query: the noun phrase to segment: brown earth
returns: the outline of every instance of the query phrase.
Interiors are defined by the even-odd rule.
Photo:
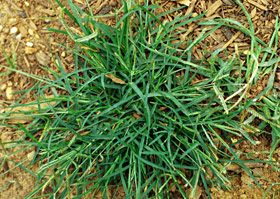
[[[23,0],[0,0],[0,43],[3,47],[8,55],[12,55],[14,50],[17,56],[17,69],[29,73],[40,76],[47,75],[40,66],[46,64],[55,69],[55,63],[51,55],[51,52],[60,56],[67,72],[73,67],[71,54],[62,49],[57,46],[56,42],[63,42],[65,45],[69,39],[64,36],[58,34],[50,33],[45,28],[49,26],[58,29],[63,29],[62,25],[57,16],[58,16],[60,9],[55,1]],[[3,144],[15,140],[24,138],[21,132],[4,127],[0,127],[0,141],[1,145],[0,152],[0,199],[10,198],[13,199],[20,199],[27,195],[35,184],[35,178],[31,174],[17,166],[15,162],[19,163],[36,173],[39,165],[26,166],[30,163],[36,149],[32,148],[13,154],[16,150],[21,150],[21,146],[11,147],[13,143]],[[280,198],[280,174],[268,164],[247,164],[253,171],[255,176],[264,189],[259,188],[246,172],[235,165],[229,165],[228,170],[231,177],[232,190],[227,191],[214,187],[210,187],[210,191],[214,199],[232,199],[236,198],[249,199],[260,199],[272,185],[273,187],[266,198]],[[270,0],[248,0],[243,2],[251,17],[256,29],[256,35],[262,39],[265,43],[269,42],[275,23],[275,19],[280,13],[280,1]],[[200,14],[208,10],[207,18],[229,18],[234,19],[248,27],[247,21],[240,7],[235,4],[233,0],[211,0],[207,1],[203,0],[190,0],[191,4],[177,13],[187,14],[192,12]],[[224,47],[228,50],[230,54],[235,52],[234,48],[237,44],[239,50],[247,50],[250,46],[250,38],[239,32],[226,28],[221,28],[210,35],[205,41],[208,42],[207,51],[212,52],[219,48]],[[29,88],[35,83],[32,79],[18,73],[13,72],[7,75],[0,76],[0,102],[1,112],[6,111],[2,108],[16,102],[22,94],[12,94],[12,92],[24,90]],[[236,145],[236,148],[241,151],[241,159],[259,158],[261,160],[268,160],[271,144],[271,136],[263,134],[252,138],[258,143],[255,147],[248,142]],[[112,0],[96,0],[91,4],[95,9],[96,14],[105,14],[120,6],[119,2]],[[180,36],[183,41],[193,32],[193,37],[198,36],[203,29],[192,22],[185,27],[191,30],[186,34]],[[161,5],[159,12],[166,11],[179,6],[178,2],[170,1],[155,1]],[[202,51],[204,47],[202,44],[194,48],[194,56],[199,59],[203,56]],[[253,92],[258,92],[264,89],[266,83],[258,83]],[[0,52],[0,65],[8,66],[3,52]],[[278,146],[273,157],[274,161],[279,161],[280,155],[280,150]],[[30,94],[22,99],[21,104],[34,100]],[[73,0],[82,7],[86,4],[84,0]],[[207,198],[203,190],[198,190],[200,198]],[[113,24],[112,19],[103,19],[106,24]],[[169,15],[166,20],[173,20],[175,16]],[[0,68],[0,73],[7,71],[6,69]],[[120,192],[120,199],[124,195]],[[278,82],[275,82],[275,87],[277,87]],[[170,191],[176,192],[175,188]],[[67,45],[71,45],[70,41]]]

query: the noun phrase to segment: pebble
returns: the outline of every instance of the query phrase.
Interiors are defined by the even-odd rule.
[[[25,6],[29,7],[28,6],[30,5],[29,2],[26,1],[24,2]]]
[[[33,30],[37,30],[37,28],[36,24],[32,21],[31,20],[29,24],[30,26]]]
[[[255,141],[256,145],[262,144],[261,143],[261,141],[257,141],[259,140]]]
[[[40,51],[41,52],[36,53],[36,55],[35,55],[37,59],[38,62],[42,65],[48,64],[50,60],[50,57],[46,54],[44,52]]]
[[[198,13],[194,13],[190,16],[193,18],[198,16]]]
[[[36,48],[29,47],[25,47],[25,53],[28,54],[33,54],[38,51],[37,50]]]
[[[27,41],[26,46],[31,47],[33,47],[33,43],[32,42],[28,42]]]
[[[22,17],[23,18],[27,18],[27,15],[25,11],[18,11],[18,16]]]
[[[7,87],[7,85],[5,83],[1,85],[0,90],[2,90],[2,91],[6,89]]]
[[[264,88],[260,85],[258,86],[257,87],[257,91],[262,91]]]
[[[109,6],[102,8],[98,13],[98,15],[103,15],[109,13],[112,8],[112,7],[110,4]]]
[[[277,72],[276,74],[277,80],[280,80],[280,73]]]
[[[12,96],[13,89],[12,91],[12,87],[7,87],[6,91],[6,95],[7,99],[11,100],[13,95]]]
[[[251,54],[249,50],[247,50],[243,51],[244,56],[245,55],[249,55],[248,54],[250,55]]]
[[[24,26],[20,26],[19,29],[19,30],[22,35],[22,37],[25,37],[28,33]]]
[[[10,88],[13,84],[11,81],[8,81],[7,84]]]
[[[33,30],[29,28],[28,31],[28,32],[30,35],[34,35],[34,31]]]
[[[48,19],[43,20],[46,22],[44,23],[50,23],[50,21],[52,20]]]
[[[27,56],[29,61],[34,62],[36,60],[35,55],[31,54]]]
[[[2,31],[3,27],[4,26],[0,25],[0,33]]]
[[[3,31],[4,33],[8,34],[9,33],[9,29],[8,28],[4,28]]]
[[[21,2],[18,2],[17,5],[19,8],[23,8],[21,7],[23,6]]]
[[[10,29],[10,33],[13,34],[17,33],[18,29],[17,27],[13,27]]]
[[[10,23],[14,23],[18,20],[15,18],[10,18],[9,21]]]
[[[114,1],[110,1],[109,4],[110,5],[113,7],[117,7],[118,4],[117,1],[113,0]]]
[[[229,6],[235,6],[235,2],[232,0],[223,0],[224,3]]]
[[[28,159],[32,159],[34,157],[35,153],[35,151],[33,151],[29,153],[28,152],[27,157]]]
[[[5,36],[4,35],[3,33],[1,36],[0,34],[0,45],[4,45],[4,44],[6,40]]]

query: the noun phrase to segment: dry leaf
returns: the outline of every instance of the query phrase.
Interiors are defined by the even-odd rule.
[[[80,48],[82,49],[91,50],[93,52],[99,52],[100,50],[99,49],[95,50],[89,47],[85,46],[84,46]]]
[[[192,2],[188,0],[178,0],[177,2],[184,5],[189,6]]]
[[[176,190],[176,185],[174,184],[171,188],[171,192],[173,192],[173,194]]]
[[[33,120],[33,118],[32,116],[28,116],[23,113],[15,113],[21,111],[26,111],[26,112],[30,111],[34,111],[38,110],[38,106],[37,104],[33,104],[35,105],[31,105],[22,107],[16,107],[14,108],[9,116],[15,118],[7,119],[8,123],[24,123],[29,122]],[[40,108],[43,109],[47,108],[50,105],[52,105],[56,103],[55,101],[52,101],[47,103],[48,102],[42,103],[40,104]],[[46,96],[46,100],[48,98],[53,98],[54,96],[52,95],[50,96]],[[11,110],[9,109],[8,111],[8,109],[4,112],[7,112]],[[36,102],[34,101],[35,102],[30,102],[32,103]]]
[[[35,55],[37,59],[38,62],[42,65],[49,64],[50,60],[50,57],[43,52],[41,51],[35,54]]]
[[[125,84],[127,83],[122,80],[118,78],[111,74],[106,74],[105,77],[109,78],[114,82],[118,84]]]
[[[257,9],[256,11],[256,7],[255,7],[250,14],[250,17],[253,18],[255,17]]]
[[[208,17],[215,13],[216,11],[223,3],[221,0],[217,0],[216,2],[211,5],[208,9],[208,11],[205,16]]]
[[[266,1],[268,0],[261,0],[261,1],[264,5],[268,5],[270,4]]]
[[[224,3],[229,6],[235,6],[235,2],[232,0],[223,0]]]
[[[169,124],[165,123],[160,122],[160,124],[166,127],[169,126],[167,125]]]
[[[13,96],[12,92],[13,93],[12,87],[7,87],[6,92],[6,96],[8,100],[11,100]]]
[[[202,188],[198,186],[197,186],[195,191],[194,192],[193,194],[192,192],[193,190],[192,189],[191,187],[188,191],[189,191],[189,197],[187,198],[192,199],[199,199],[202,193]]]
[[[233,143],[235,143],[239,141],[235,138],[230,138],[232,142]]]
[[[139,113],[134,112],[133,115],[134,118],[139,119],[142,117]]]
[[[252,169],[256,168],[260,168],[264,167],[264,164],[263,163],[253,162],[245,162],[244,165],[249,168]],[[227,171],[235,171],[241,169],[241,167],[239,165],[235,164],[231,164],[226,167]]]
[[[167,107],[161,107],[160,106],[159,111],[163,111],[167,109]]]
[[[249,3],[260,9],[267,11],[268,10],[267,7],[264,6],[252,0],[248,0],[248,4]]]

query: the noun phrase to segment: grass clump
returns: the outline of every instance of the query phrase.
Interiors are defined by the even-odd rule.
[[[203,186],[209,195],[208,185],[215,184],[227,189],[229,184],[226,174],[226,167],[232,162],[238,163],[255,179],[239,158],[239,154],[232,147],[229,135],[244,136],[254,144],[256,144],[240,123],[243,101],[236,105],[235,97],[224,99],[224,96],[230,96],[242,89],[246,78],[234,76],[236,69],[252,77],[252,69],[243,66],[238,55],[224,61],[216,56],[209,60],[194,60],[191,49],[219,27],[227,24],[216,21],[204,23],[215,23],[216,27],[209,31],[202,31],[201,35],[194,40],[188,39],[186,49],[180,49],[179,34],[189,30],[176,31],[179,28],[204,16],[202,15],[191,18],[191,14],[186,16],[177,16],[172,22],[161,22],[159,18],[181,8],[157,16],[153,14],[157,6],[146,3],[143,6],[123,3],[123,16],[116,16],[116,24],[113,28],[97,21],[91,12],[86,13],[69,0],[70,11],[57,1],[62,8],[61,20],[66,31],[49,29],[67,35],[77,43],[72,51],[74,58],[75,70],[69,73],[65,71],[60,58],[56,56],[59,73],[47,68],[55,78],[54,82],[47,78],[28,76],[41,80],[30,90],[37,90],[36,96],[40,98],[36,103],[39,111],[29,114],[35,119],[27,126],[19,125],[18,129],[23,130],[37,145],[36,154],[31,164],[40,161],[40,170],[37,176],[38,188],[26,197],[31,198],[39,191],[51,186],[52,192],[41,196],[47,197],[66,198],[71,197],[71,191],[76,194],[75,198],[81,198],[86,195],[102,194],[104,198],[114,198],[118,193],[118,189],[122,189],[127,198],[147,198],[151,197],[166,198],[173,198],[170,188],[176,186],[179,193],[185,198],[195,194],[196,186]],[[63,18],[66,13],[80,28],[81,34],[71,29]],[[47,98],[43,92],[50,89],[55,97]],[[184,190],[192,190],[190,194]],[[267,103],[273,103],[268,99]]]

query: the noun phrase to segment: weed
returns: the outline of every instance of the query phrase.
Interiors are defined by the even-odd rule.
[[[36,154],[31,164],[40,161],[40,169],[37,179],[38,187],[26,197],[30,198],[41,190],[45,190],[47,186],[52,187],[52,192],[41,196],[62,198],[73,197],[70,193],[76,193],[75,198],[101,193],[104,198],[112,198],[117,195],[120,188],[125,192],[126,198],[174,198],[169,190],[173,185],[184,198],[194,195],[197,186],[203,186],[211,198],[208,186],[215,184],[227,189],[230,187],[225,168],[233,162],[243,167],[258,184],[255,178],[239,157],[240,153],[234,149],[229,136],[234,135],[248,139],[252,144],[256,144],[246,130],[249,123],[243,124],[241,119],[243,111],[251,106],[272,88],[267,89],[254,99],[247,99],[246,94],[258,76],[262,63],[268,69],[271,65],[275,52],[268,62],[257,63],[262,49],[259,44],[266,45],[254,35],[252,27],[248,30],[237,22],[227,19],[200,22],[201,25],[216,25],[210,32],[205,30],[194,40],[189,38],[185,49],[180,49],[179,34],[189,30],[178,31],[178,28],[202,18],[204,14],[191,18],[191,14],[186,16],[178,16],[171,22],[161,22],[160,18],[181,8],[154,16],[154,10],[159,6],[147,4],[139,5],[124,2],[121,10],[116,13],[116,25],[111,27],[97,21],[91,12],[84,12],[69,0],[70,12],[57,0],[62,9],[60,15],[65,31],[48,28],[52,31],[68,35],[76,43],[75,48],[71,49],[74,58],[75,70],[68,73],[65,71],[60,58],[56,56],[59,74],[46,67],[54,76],[56,80],[34,76],[18,71],[40,81],[30,90],[38,90],[36,95],[40,100],[36,101],[37,111],[27,114],[35,119],[25,127],[20,124],[17,128],[23,130],[34,142],[21,141],[26,144],[37,145]],[[221,60],[216,51],[209,60],[193,60],[192,48],[214,31],[224,25],[236,28],[251,36],[252,40],[251,52],[244,66],[238,54],[227,60]],[[279,141],[279,121],[272,121],[279,113],[275,106],[280,101],[266,96],[265,103],[270,105],[266,108],[258,107],[267,114],[274,109],[270,124],[266,118],[264,124],[273,126],[275,139]],[[66,13],[80,29],[80,33],[68,26],[64,18]],[[43,94],[48,89],[52,90],[54,97],[48,98]],[[3,123],[12,117],[5,114]],[[250,109],[252,115],[258,117],[254,110]],[[40,137],[36,136],[36,132],[41,132]],[[241,74],[236,78],[236,71]],[[190,189],[191,193],[184,191]],[[18,106],[18,102],[12,109]],[[51,175],[47,174],[51,170]]]

